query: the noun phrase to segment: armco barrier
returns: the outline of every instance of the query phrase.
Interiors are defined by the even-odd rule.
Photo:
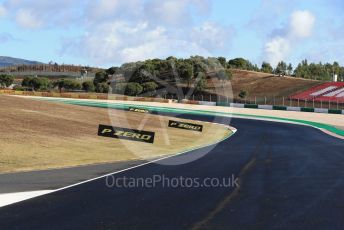
[[[292,107],[288,106],[287,109],[287,111],[293,111],[300,112],[301,110],[301,108],[299,107]]]
[[[245,108],[258,109],[258,105],[256,104],[245,104],[244,107]]]
[[[198,101],[199,105],[205,105],[212,106],[216,106],[216,102],[202,101]]]
[[[216,102],[216,106],[223,106],[227,107],[230,106],[230,103],[226,102]]]
[[[319,113],[329,113],[329,110],[327,109],[316,108],[315,107],[314,112]]]
[[[287,107],[285,106],[273,106],[273,108],[271,109],[276,110],[287,110]]]
[[[273,106],[271,105],[258,105],[259,110],[260,109],[264,109],[271,110],[273,109]]]
[[[243,108],[245,107],[245,104],[235,103],[230,103],[230,107]]]
[[[301,111],[304,112],[315,112],[314,108],[309,108],[301,107]]]
[[[342,114],[342,110],[330,109],[329,108],[328,113],[333,114]]]

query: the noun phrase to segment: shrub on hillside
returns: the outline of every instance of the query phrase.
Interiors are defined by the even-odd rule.
[[[31,88],[31,89],[36,91],[39,90],[47,90],[51,88],[51,83],[49,79],[44,77],[25,77],[22,82],[22,86],[25,87]]]
[[[95,85],[94,87],[93,81],[86,81],[82,83],[82,90],[86,91],[87,92],[93,92],[95,89]]]
[[[105,82],[103,83],[101,83],[97,84],[95,90],[96,88],[96,92],[103,93],[108,93],[109,91],[109,85]]]
[[[69,90],[80,90],[81,88],[81,83],[75,80],[69,79],[60,79],[56,81],[55,81],[52,83],[53,87],[57,87],[61,93],[62,89]]]
[[[0,74],[0,87],[9,87],[14,81],[14,77],[10,75],[6,75],[2,74],[1,76]]]
[[[112,89],[112,93],[117,94],[124,94],[125,92],[125,88],[126,90],[127,83],[118,83],[114,85]]]
[[[156,92],[157,87],[158,89],[158,84],[152,81],[151,82],[147,82],[142,84],[141,86],[143,87],[143,92],[148,94],[149,96],[153,96]]]
[[[248,96],[248,92],[244,90],[241,90],[238,96],[242,99],[244,99]]]
[[[131,96],[136,96],[143,92],[143,87],[138,83],[131,82],[129,83],[128,83],[125,89],[125,94]]]

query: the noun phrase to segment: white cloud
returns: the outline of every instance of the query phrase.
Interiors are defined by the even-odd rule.
[[[87,57],[97,64],[112,64],[142,60],[149,58],[155,58],[171,56],[182,56],[196,54],[209,55],[210,52],[207,49],[223,44],[230,45],[220,40],[224,39],[223,32],[220,32],[220,27],[217,27],[212,39],[211,32],[207,30],[203,31],[199,28],[192,30],[191,33],[197,31],[202,38],[198,37],[194,40],[186,32],[184,37],[177,37],[163,26],[159,26],[151,27],[148,22],[143,22],[136,25],[126,21],[115,22],[105,23],[94,31],[87,33],[75,41],[74,39],[70,40],[65,43],[65,52],[72,53],[78,53]],[[204,29],[208,27],[200,27]]]
[[[148,2],[144,6],[144,10],[146,13],[146,18],[150,19],[150,21],[154,22],[163,23],[167,25],[172,25],[185,26],[189,25],[193,23],[193,18],[191,13],[190,15],[190,8],[195,9],[198,13],[202,14],[206,14],[204,7],[209,8],[209,2],[204,0],[163,0],[165,1],[157,0],[153,0]]]
[[[301,40],[310,37],[312,34],[316,18],[311,12],[307,11],[294,11],[291,15],[288,24],[283,28],[278,29],[278,33],[269,38],[266,42],[264,46],[264,59],[271,63],[274,67],[279,62],[286,59],[292,51]]]
[[[309,37],[312,33],[315,21],[315,17],[308,11],[295,11],[291,16],[290,26],[290,30],[291,36],[294,36],[298,38],[305,38]]]
[[[230,26],[225,26],[212,22],[199,22],[193,19],[195,15],[201,18],[206,14],[205,9],[201,7],[201,3],[208,4],[206,0],[173,0],[159,1],[155,0],[147,1],[127,0],[127,4],[123,4],[123,1],[115,1],[108,5],[102,1],[98,1],[98,9],[96,4],[88,11],[89,17],[84,25],[86,33],[77,39],[70,38],[65,40],[62,53],[75,54],[80,54],[96,63],[100,65],[119,64],[125,62],[143,60],[149,58],[161,58],[173,55],[176,56],[182,56],[200,54],[208,54],[214,52],[223,54],[225,49],[228,52],[233,34],[233,30]],[[108,11],[100,10],[107,7]],[[102,15],[96,12],[104,12]]]
[[[277,65],[279,61],[284,60],[290,52],[290,42],[288,39],[281,37],[276,37],[266,43],[264,48],[267,60],[273,65],[271,66],[275,66]]]
[[[0,6],[0,17],[4,17],[5,16],[7,12],[5,7],[1,5]]]
[[[225,27],[213,22],[205,22],[204,24],[199,27],[193,28],[193,30],[191,34],[191,40],[195,42],[201,46],[213,51],[218,51],[224,53],[229,50],[229,49],[231,45],[231,41],[234,34],[234,28],[230,27]]]
[[[207,20],[211,7],[210,0],[124,0],[92,0],[78,1],[62,0],[58,1],[36,0],[5,0],[3,5],[8,13],[8,18],[16,22],[18,26],[30,30],[42,30],[46,29],[72,27],[84,33],[78,36],[65,34],[62,41],[61,55],[71,55],[85,58],[100,65],[112,65],[130,61],[142,60],[148,58],[161,58],[172,55],[177,56],[184,56],[202,54],[226,55],[231,43],[234,31],[232,27]]]
[[[16,22],[21,26],[25,28],[34,29],[41,27],[42,25],[43,24],[41,20],[34,15],[30,10],[24,9],[22,9],[18,11],[16,17]]]
[[[7,13],[7,16],[12,19],[21,27],[27,29],[39,29],[41,28],[62,26],[66,27],[70,25],[75,25],[75,22],[79,22],[80,12],[79,11],[80,4],[76,1],[62,0],[58,1],[36,0],[8,0],[3,2],[3,7]]]

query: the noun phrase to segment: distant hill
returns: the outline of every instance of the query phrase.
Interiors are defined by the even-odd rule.
[[[9,57],[4,56],[0,56],[0,67],[5,67],[19,65],[32,65],[43,64],[40,62],[34,61],[22,59]]]

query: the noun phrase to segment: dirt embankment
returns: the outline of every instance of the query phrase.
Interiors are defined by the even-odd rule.
[[[247,91],[248,95],[248,99],[257,97],[262,98],[266,97],[269,98],[278,98],[287,97],[291,95],[308,89],[315,86],[322,84],[324,82],[318,81],[298,78],[290,77],[279,77],[275,75],[265,73],[249,71],[241,70],[232,70],[233,76],[231,82],[224,85],[228,90],[232,90],[234,98],[238,98],[238,96],[241,90]],[[213,80],[215,88],[218,88],[217,92],[221,92],[220,88],[223,87],[223,82],[217,82],[215,79]],[[215,89],[211,87],[213,90]]]

